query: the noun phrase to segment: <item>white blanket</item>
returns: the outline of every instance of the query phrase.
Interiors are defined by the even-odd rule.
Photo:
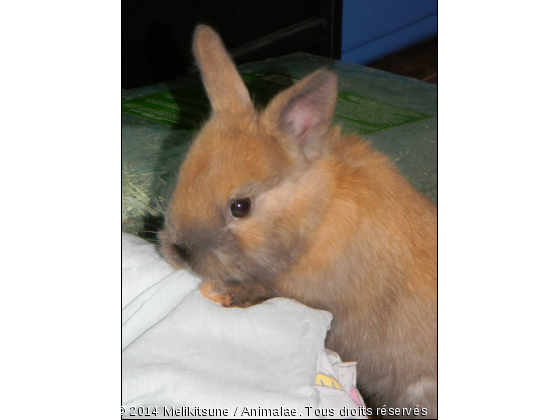
[[[324,353],[324,340],[332,318],[330,313],[309,308],[293,300],[278,298],[244,309],[223,307],[203,297],[198,290],[199,280],[185,271],[174,272],[158,254],[153,245],[137,237],[122,233],[122,400],[125,417],[149,413],[153,417],[168,418],[202,417],[208,414],[235,417],[272,417],[281,414],[285,417],[319,417],[332,414],[321,410],[332,408],[336,417],[341,417],[340,408],[357,408],[355,390],[355,365],[340,363],[335,353]],[[209,409],[222,409],[213,414]]]

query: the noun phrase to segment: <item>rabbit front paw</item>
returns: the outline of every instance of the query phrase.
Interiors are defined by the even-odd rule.
[[[201,294],[205,297],[226,307],[242,307],[242,308],[250,306],[254,304],[247,299],[249,297],[244,288],[240,283],[232,281],[212,280],[205,280],[200,287]]]
[[[249,280],[245,281],[227,280],[229,281],[217,280],[205,280],[200,287],[201,294],[207,298],[220,304],[225,307],[236,307],[245,308],[262,302],[270,298],[275,296],[271,288],[263,283]]]

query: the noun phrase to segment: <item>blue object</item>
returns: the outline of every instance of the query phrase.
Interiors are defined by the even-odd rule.
[[[436,36],[437,32],[437,0],[343,0],[341,60],[361,64],[368,64],[378,59]]]

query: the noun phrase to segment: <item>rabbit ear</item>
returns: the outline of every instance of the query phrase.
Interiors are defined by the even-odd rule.
[[[248,109],[252,109],[252,105],[249,93],[238,72],[232,60],[229,56],[225,48],[219,35],[210,27],[203,25],[198,25],[194,33],[193,50],[198,65],[201,70],[203,81],[211,103],[212,109],[216,112],[220,112],[224,111],[228,112],[237,113],[247,112]]]
[[[282,92],[274,98],[263,113],[263,120],[277,132],[279,131],[289,152],[302,154],[306,160],[312,160],[321,155],[325,143],[323,137],[329,130],[333,116],[337,97],[337,77],[335,73],[325,70],[319,69],[290,88]]]

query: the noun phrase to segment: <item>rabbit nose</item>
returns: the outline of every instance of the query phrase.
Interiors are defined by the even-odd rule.
[[[174,247],[178,255],[187,262],[189,261],[191,256],[191,251],[185,246],[180,244],[174,243]]]

